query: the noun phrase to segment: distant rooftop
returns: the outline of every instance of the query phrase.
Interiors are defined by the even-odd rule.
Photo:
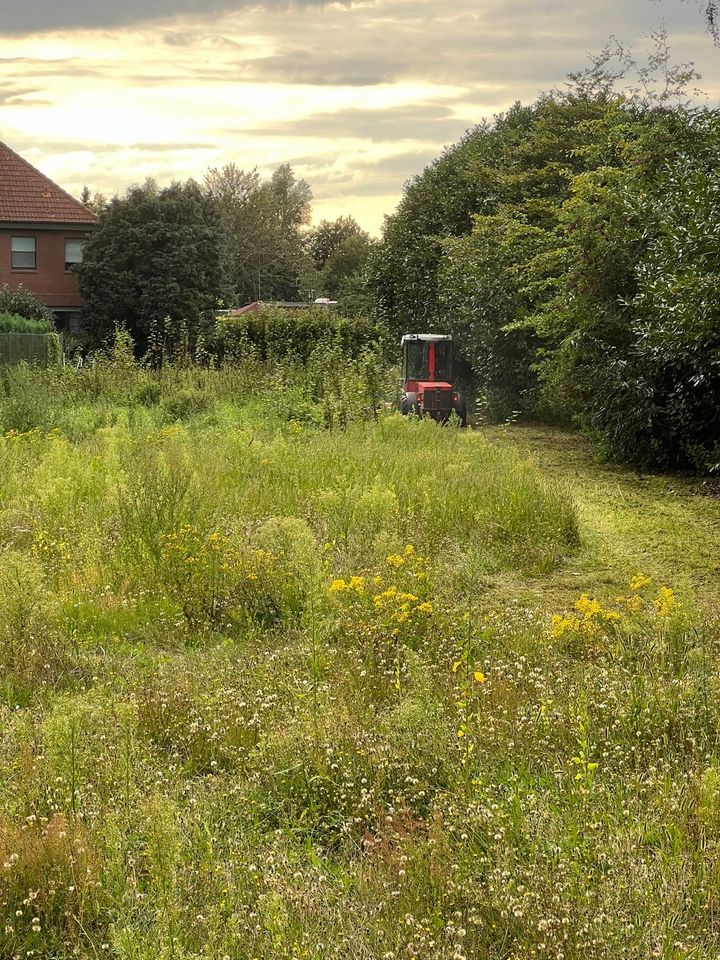
[[[5,144],[0,142],[0,221],[19,223],[93,225],[97,222],[95,215],[78,200],[70,195]]]
[[[336,305],[337,301],[333,301],[326,298],[321,298],[317,300],[309,302],[279,301],[275,302],[257,301],[244,305],[243,307],[218,311],[219,315],[230,316],[238,316],[250,313],[256,313],[263,309],[275,309],[298,310],[320,308],[325,308]]]

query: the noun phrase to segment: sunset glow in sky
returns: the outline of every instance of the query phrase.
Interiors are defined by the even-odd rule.
[[[0,0],[0,138],[77,196],[84,184],[109,195],[151,175],[164,185],[175,178],[202,177],[207,168],[231,162],[267,173],[286,160],[313,186],[315,219],[349,213],[374,232],[397,203],[403,184],[468,127],[520,100],[531,101],[540,90],[561,85],[566,74],[585,65],[588,50],[598,51],[611,33],[640,52],[648,44],[644,37],[665,21],[676,60],[694,60],[713,105],[720,97],[720,52],[706,35],[695,0],[477,0],[363,0],[339,3],[215,0],[41,0],[25,5]]]

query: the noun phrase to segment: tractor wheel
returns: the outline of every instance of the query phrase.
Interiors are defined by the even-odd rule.
[[[413,392],[403,394],[401,401],[401,413],[406,416],[411,414],[417,417],[420,417],[420,411],[417,399],[417,394]]]
[[[464,396],[460,395],[458,401],[455,403],[453,408],[457,415],[460,419],[462,428],[467,426],[467,415],[466,402]]]

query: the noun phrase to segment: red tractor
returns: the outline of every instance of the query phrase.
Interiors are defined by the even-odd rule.
[[[452,381],[453,343],[451,335],[429,334],[407,334],[402,337],[403,359],[401,409],[403,414],[413,413],[421,418],[428,414],[432,419],[442,422],[446,422],[454,410],[464,427],[467,423],[466,403],[461,394],[454,389]]]

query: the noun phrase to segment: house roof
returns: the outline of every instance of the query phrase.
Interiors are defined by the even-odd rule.
[[[255,301],[238,308],[229,309],[217,311],[218,315],[233,316],[238,316],[250,313],[258,313],[263,309],[305,310],[323,308],[336,305],[338,302],[326,298],[322,298],[313,302],[287,301]]]
[[[25,223],[52,223],[90,225],[96,224],[96,216],[78,200],[74,198],[7,146],[0,142],[0,222]]]

